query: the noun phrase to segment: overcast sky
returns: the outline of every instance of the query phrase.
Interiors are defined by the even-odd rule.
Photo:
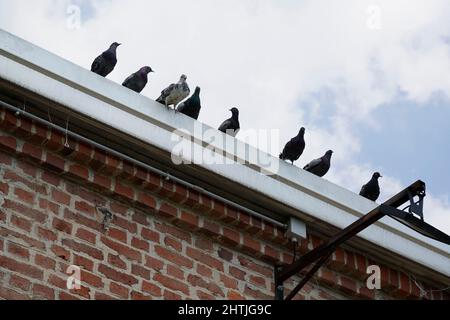
[[[134,0],[0,0],[0,27],[86,68],[90,67],[93,59],[115,41],[123,43],[119,50],[119,64],[109,78],[120,83],[130,74],[146,64],[156,70],[143,94],[155,100],[162,89],[185,73],[191,88],[201,85],[203,109],[199,120],[214,127],[229,117],[229,107],[238,106],[241,111],[241,126],[245,128],[279,129],[283,144],[303,126],[307,128],[307,149],[297,165],[301,167],[330,148],[335,151],[332,170],[325,178],[358,193],[361,185],[369,180],[374,171],[381,171],[382,202],[419,178],[427,182],[426,220],[450,234],[449,170],[450,154],[450,1],[446,0],[372,0],[312,1],[290,0],[166,0],[162,1]],[[81,20],[79,26],[73,18],[76,7],[80,8]]]

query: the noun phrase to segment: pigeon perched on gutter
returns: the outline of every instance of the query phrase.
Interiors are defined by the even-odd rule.
[[[190,92],[189,86],[186,81],[188,76],[182,75],[179,82],[176,84],[172,84],[167,88],[163,90],[160,97],[156,101],[164,105],[169,109],[169,106],[172,105],[174,106],[174,110],[176,110],[176,106],[182,101],[189,96]]]
[[[304,167],[304,171],[305,170],[312,173],[317,176],[321,177],[325,176],[328,172],[330,168],[331,164],[331,159],[333,152],[334,151],[329,150],[324,156],[318,159],[314,160],[306,166]]]
[[[91,67],[91,71],[101,76],[105,77],[111,73],[114,69],[117,63],[117,49],[121,44],[114,42],[107,51],[104,52],[99,56],[95,59]]]
[[[140,70],[135,73],[134,73],[125,80],[122,85],[138,93],[142,92],[142,91],[145,87],[147,85],[148,79],[148,74],[152,72],[154,72],[151,67],[145,66],[147,67],[142,67]]]
[[[232,113],[232,117],[222,123],[218,130],[234,137],[237,135],[240,129],[239,116],[239,111],[237,108],[233,108],[230,110]]]
[[[305,142],[304,138],[305,132],[305,128],[301,127],[299,134],[294,138],[289,141],[284,148],[282,153],[279,156],[281,160],[288,160],[292,162],[292,164],[299,159],[302,154],[303,154],[305,147]]]
[[[197,87],[192,97],[187,100],[183,102],[178,106],[177,111],[190,117],[196,120],[198,120],[199,114],[200,114],[201,106],[200,94],[201,88]]]
[[[374,173],[370,181],[362,187],[359,195],[360,195],[370,200],[375,201],[379,198],[380,194],[380,189],[378,179],[382,177],[377,171],[376,173]]]

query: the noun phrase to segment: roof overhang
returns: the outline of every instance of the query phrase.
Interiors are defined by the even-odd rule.
[[[76,65],[10,34],[0,30],[0,79],[4,79],[0,85],[27,96],[36,106],[35,112],[43,114],[47,112],[37,105],[49,107],[57,122],[63,120],[65,115],[70,114],[73,126],[91,138],[117,148],[128,148],[135,157],[144,159],[168,171],[173,172],[200,185],[281,220],[289,215],[297,216],[313,228],[330,228],[343,229],[365,214],[378,206],[350,191],[272,157],[236,139],[237,149],[247,151],[238,153],[230,149],[223,150],[220,144],[212,143],[216,153],[223,157],[238,159],[240,161],[224,165],[203,163],[187,166],[175,166],[170,159],[171,152],[178,143],[173,138],[174,131],[183,128],[194,134],[193,140],[201,153],[205,148],[204,133],[211,128],[182,115],[169,112],[155,101],[133,92],[107,79],[102,78]],[[434,273],[439,280],[450,284],[450,251],[448,246],[416,233],[398,222],[388,218],[384,218],[359,234],[359,247],[384,255],[389,252],[389,257],[416,263],[424,267],[424,274]],[[247,154],[256,154],[260,158],[278,162],[279,170],[273,175],[261,174],[266,170],[250,159]]]

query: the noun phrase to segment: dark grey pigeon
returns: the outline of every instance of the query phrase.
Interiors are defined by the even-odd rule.
[[[378,179],[382,177],[377,171],[376,173],[374,173],[370,181],[361,188],[360,195],[370,200],[375,201],[379,198],[380,194],[380,189]]]
[[[152,72],[155,72],[149,67],[147,66],[142,68],[137,72],[128,77],[123,83],[122,85],[138,93],[142,92],[142,91],[145,87],[147,85],[148,79],[148,74]]]
[[[156,101],[164,105],[169,109],[169,105],[173,105],[175,111],[178,104],[189,96],[190,92],[190,89],[187,83],[187,76],[183,74],[177,84],[172,84],[161,92],[161,95]]]
[[[117,49],[121,44],[114,42],[107,51],[104,52],[99,56],[95,59],[91,67],[91,71],[101,76],[105,77],[111,73],[114,69],[117,63]]]
[[[196,89],[194,93],[191,98],[190,98],[184,102],[183,102],[178,106],[177,111],[186,115],[196,120],[198,120],[201,108],[200,91],[202,90],[198,87],[196,87]]]
[[[240,129],[239,116],[239,111],[237,108],[233,108],[230,110],[232,113],[232,117],[222,123],[218,130],[234,137],[237,135]]]
[[[302,154],[303,154],[305,147],[305,142],[304,138],[305,132],[305,128],[301,127],[299,134],[294,138],[289,141],[284,148],[282,153],[279,156],[281,160],[288,160],[292,162],[292,164],[299,159]]]
[[[330,168],[331,164],[331,159],[333,152],[334,151],[329,150],[324,156],[318,159],[314,160],[306,166],[304,167],[304,171],[305,170],[312,173],[317,176],[321,177],[325,176],[328,172]]]

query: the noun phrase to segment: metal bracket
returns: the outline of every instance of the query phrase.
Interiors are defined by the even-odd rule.
[[[339,246],[376,222],[380,219],[387,215],[395,219],[416,231],[428,237],[444,243],[450,244],[450,236],[427,224],[423,220],[423,205],[425,194],[425,182],[418,181],[373,210],[350,225],[331,238],[325,243],[301,257],[292,264],[283,267],[275,266],[275,300],[284,300],[284,288],[283,283],[291,277],[296,275],[313,263],[316,263],[306,274],[301,281],[285,299],[290,301],[304,286],[308,282]],[[409,201],[409,205],[402,210],[397,209]],[[415,202],[413,198],[419,196],[419,201]],[[422,220],[415,217],[414,214],[420,216]],[[409,212],[404,211],[408,209]]]

